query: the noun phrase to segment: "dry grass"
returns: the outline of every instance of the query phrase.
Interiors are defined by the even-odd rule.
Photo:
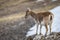
[[[16,14],[4,17],[2,17],[0,18],[0,22],[7,21],[9,21],[19,19],[23,17],[24,17],[25,14],[21,13],[20,14]]]
[[[55,5],[48,5],[48,6],[37,8],[39,9],[34,9],[33,11],[38,13],[39,12],[43,12],[48,11],[54,8],[55,7],[57,6]]]
[[[23,13],[17,13],[19,14],[14,14],[9,16],[0,18],[0,22],[3,21],[7,21],[16,20],[16,19],[24,17],[25,14]],[[51,5],[53,6],[48,5],[50,6],[47,6],[43,8],[34,9],[33,11],[36,12],[44,12],[49,10],[55,7],[57,5]]]
[[[8,0],[10,1],[6,0],[0,0],[0,8],[5,8],[3,7],[10,6],[20,4],[24,1],[26,0]]]

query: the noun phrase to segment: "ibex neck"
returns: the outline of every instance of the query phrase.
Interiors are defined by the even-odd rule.
[[[34,19],[36,16],[37,15],[33,12],[31,12],[30,14]]]

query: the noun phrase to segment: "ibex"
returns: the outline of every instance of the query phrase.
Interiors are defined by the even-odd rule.
[[[25,17],[25,19],[30,15],[32,17],[33,17],[37,24],[36,35],[38,30],[38,26],[40,23],[40,35],[41,33],[41,29],[43,25],[45,26],[46,30],[45,36],[46,35],[47,35],[48,30],[48,26],[49,24],[50,32],[51,34],[51,28],[53,20],[54,15],[50,12],[49,11],[37,13],[33,12],[31,9],[27,9]]]

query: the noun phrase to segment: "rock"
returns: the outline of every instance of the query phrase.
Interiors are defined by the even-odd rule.
[[[32,40],[34,39],[30,36],[25,40]]]
[[[43,34],[39,35],[35,35],[34,37],[32,36],[30,37],[34,40],[60,40],[60,32],[56,33],[58,32],[52,32],[52,33],[46,36],[42,35]]]
[[[33,40],[37,40],[44,39],[44,36],[42,35],[36,35],[33,39]]]

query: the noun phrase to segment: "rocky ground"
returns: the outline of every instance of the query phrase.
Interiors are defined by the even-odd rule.
[[[52,32],[52,33],[46,36],[40,35],[35,35],[27,37],[26,40],[60,40],[60,32],[56,33],[58,32]]]
[[[31,2],[22,2],[18,0],[18,1],[16,0],[15,2],[11,0],[11,1],[8,1],[8,0],[5,1],[4,2],[1,0],[1,2],[0,2],[0,40],[27,40],[27,39],[25,35],[26,35],[27,32],[30,27],[32,27],[35,23],[34,20],[32,18],[24,19],[24,17],[22,17],[20,18],[21,15],[20,16],[18,16],[19,14],[23,14],[21,12],[24,12],[25,15],[25,11],[26,11],[27,7],[30,7],[32,10],[35,10],[38,9],[37,12],[41,10],[48,10],[51,9],[59,5],[60,4],[60,1],[59,2],[53,2],[53,3],[50,3],[45,6],[43,5],[42,6],[43,2],[39,2],[37,3],[35,1],[33,2],[31,1]],[[46,38],[46,40],[50,40],[52,38],[52,40],[55,40],[58,39],[59,40],[59,37],[60,37],[60,33],[53,33],[51,35],[49,35],[49,37]],[[15,15],[16,13],[19,18],[16,19],[16,16],[14,16],[15,19],[13,19],[13,15]],[[6,20],[4,20],[5,18],[9,17],[10,19],[6,19]],[[44,35],[43,38],[42,38],[43,40],[45,39]],[[4,18],[4,19],[1,20],[1,18]],[[12,15],[11,17],[8,16]],[[34,38],[35,36],[31,37]],[[12,2],[11,4],[10,2]],[[6,17],[4,18],[4,17]],[[16,1],[17,1],[17,2]],[[7,3],[8,2],[8,3]],[[5,5],[6,4],[6,5]],[[46,9],[47,8],[47,9]],[[12,19],[11,18],[12,18]],[[11,20],[10,19],[11,19]],[[56,38],[56,39],[55,38]],[[29,40],[29,39],[28,40]]]
[[[12,22],[1,22],[0,25],[0,40],[23,40],[24,39],[27,32],[29,28],[33,25],[34,25],[34,21],[30,21],[33,19],[25,19],[27,20],[23,19],[20,19],[16,20]]]

